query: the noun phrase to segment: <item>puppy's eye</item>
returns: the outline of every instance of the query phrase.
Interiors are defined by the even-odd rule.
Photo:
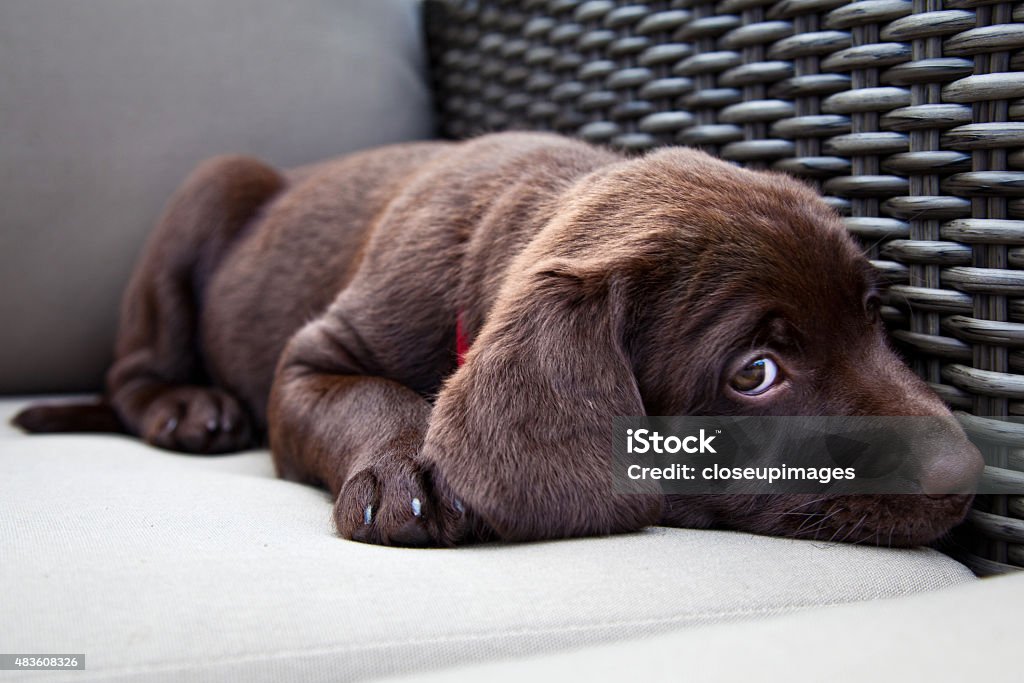
[[[730,381],[731,387],[739,393],[750,396],[755,396],[763,393],[769,389],[775,384],[779,374],[777,364],[771,358],[761,357],[753,360],[734,374]]]

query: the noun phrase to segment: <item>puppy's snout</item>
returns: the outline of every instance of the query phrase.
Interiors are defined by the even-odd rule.
[[[922,473],[920,484],[923,492],[931,498],[939,498],[949,495],[970,494],[975,492],[984,467],[984,461],[979,451],[973,444],[964,443],[961,447],[950,452],[943,453],[927,464]]]
[[[968,439],[961,428],[954,423],[945,425],[932,434],[923,447],[929,450],[922,459],[919,483],[923,493],[930,498],[941,498],[945,496],[971,494],[975,493],[985,464],[980,451]]]
[[[936,395],[894,355],[887,351],[874,357],[877,370],[872,376],[888,376],[891,382],[885,391],[863,392],[874,397],[871,405],[861,406],[865,415],[892,415],[891,430],[883,429],[881,435],[886,444],[882,447],[899,451],[900,464],[893,472],[912,481],[911,490],[916,490],[930,498],[976,494],[985,464],[982,454],[970,440],[957,419]]]

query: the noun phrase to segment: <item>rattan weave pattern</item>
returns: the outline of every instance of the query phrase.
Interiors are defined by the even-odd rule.
[[[696,146],[745,166],[785,171],[816,184],[864,244],[888,287],[884,312],[892,333],[916,369],[961,415],[968,427],[1006,445],[986,472],[989,479],[1024,484],[1024,429],[974,416],[1024,415],[1024,72],[1024,4],[978,0],[662,0],[642,4],[597,0],[436,0],[428,5],[427,25],[442,132],[452,138],[505,129],[549,129],[633,151],[674,143]],[[980,574],[1024,568],[1024,496],[984,496],[972,511],[965,560]]]

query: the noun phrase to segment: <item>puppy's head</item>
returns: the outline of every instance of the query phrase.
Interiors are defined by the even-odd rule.
[[[606,180],[634,188],[633,198],[620,197],[637,215],[626,226],[648,234],[649,245],[633,245],[645,258],[627,265],[624,274],[635,288],[628,300],[638,304],[624,337],[647,415],[813,415],[936,416],[909,428],[905,457],[919,464],[918,495],[834,496],[793,495],[670,497],[666,516],[763,533],[903,545],[930,542],[964,519],[983,461],[945,405],[890,349],[879,315],[879,296],[871,267],[834,212],[812,190],[785,176],[744,171],[690,150],[670,149],[622,167],[623,180]]]
[[[872,269],[833,211],[811,189],[785,176],[744,170],[693,150],[674,148],[608,166],[588,176],[562,195],[549,223],[520,254],[464,366],[449,382],[435,407],[425,455],[446,451],[446,476],[455,489],[505,538],[542,538],[624,530],[660,520],[680,526],[719,526],[768,534],[904,545],[930,542],[964,517],[983,460],[938,397],[902,363],[886,343]],[[920,415],[940,417],[942,429],[910,440],[921,466],[920,495],[861,496],[751,495],[666,496],[657,507],[636,503],[636,496],[608,496],[607,435],[613,415]]]

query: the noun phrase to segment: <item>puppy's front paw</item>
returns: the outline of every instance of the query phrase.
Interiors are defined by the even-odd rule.
[[[408,457],[392,455],[380,458],[375,462],[354,472],[347,480],[335,503],[334,516],[339,536],[359,542],[408,547],[449,547],[469,540],[471,520],[462,504],[453,496],[440,492],[429,473],[423,471]]]
[[[192,453],[222,453],[241,450],[252,445],[253,438],[249,419],[239,402],[231,395],[219,389],[210,387],[179,386],[168,389],[153,399],[143,415],[141,437],[150,444],[167,449]]]

